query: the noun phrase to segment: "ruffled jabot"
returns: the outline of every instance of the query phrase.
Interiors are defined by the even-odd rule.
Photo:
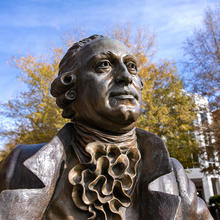
[[[129,192],[132,188],[136,174],[136,170],[137,164],[140,159],[140,154],[137,145],[135,128],[132,130],[125,134],[117,136],[107,135],[94,129],[93,129],[81,124],[76,124],[76,138],[77,148],[80,148],[77,154],[81,154],[79,157],[81,162],[72,168],[69,173],[69,182],[73,185],[72,196],[73,201],[78,208],[85,211],[87,211],[92,214],[88,219],[123,219],[123,212],[124,208],[129,207],[131,202]],[[83,160],[83,155],[90,159]]]

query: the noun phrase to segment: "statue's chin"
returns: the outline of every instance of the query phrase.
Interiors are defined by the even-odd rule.
[[[133,120],[136,121],[139,115],[140,109],[140,104],[133,96],[123,99],[123,95],[121,98],[113,97],[109,98],[106,103],[106,108],[113,112],[113,114],[115,113],[119,115],[119,118],[117,119],[121,119],[124,121],[130,120],[133,118],[134,118]]]
[[[124,126],[128,126],[134,124],[138,118],[140,114],[140,108],[138,104],[138,106],[124,105],[118,105],[118,106],[110,109],[111,113],[110,114],[106,114],[106,117],[111,121],[117,124],[116,126],[117,128],[117,125],[121,125],[122,127]]]
[[[128,103],[118,102],[117,105],[111,105],[108,101],[103,105],[97,105],[87,109],[87,114],[82,114],[82,112],[79,112],[79,114],[76,114],[75,121],[77,121],[100,130],[105,131],[117,133],[121,133],[130,130],[135,127],[135,123],[138,118],[140,114],[140,104],[137,102],[133,104]]]
[[[137,111],[136,113],[137,109],[128,107],[127,106],[123,106],[120,108],[121,114],[121,120],[128,123],[132,123],[136,121],[139,115]]]

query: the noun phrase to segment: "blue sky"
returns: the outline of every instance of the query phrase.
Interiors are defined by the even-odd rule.
[[[13,56],[19,56],[29,54],[40,56],[48,52],[51,45],[59,46],[63,45],[62,37],[64,33],[73,32],[75,28],[82,28],[88,35],[97,34],[104,34],[110,28],[117,23],[122,23],[130,22],[132,27],[146,27],[156,35],[157,59],[165,59],[179,61],[183,56],[182,48],[184,40],[192,34],[193,30],[201,25],[204,11],[207,7],[215,8],[219,0],[122,0],[41,0],[0,0],[0,43],[0,102],[4,102],[16,96],[17,92],[22,90],[23,86],[17,78],[19,71],[6,63]]]

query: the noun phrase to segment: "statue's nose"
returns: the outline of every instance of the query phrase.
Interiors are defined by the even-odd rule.
[[[124,65],[122,65],[121,68],[120,67],[116,75],[116,82],[119,83],[123,83],[128,85],[128,84],[132,83],[132,77],[128,70],[127,71],[127,67]]]

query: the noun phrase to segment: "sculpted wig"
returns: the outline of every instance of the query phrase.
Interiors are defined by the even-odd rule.
[[[68,118],[73,119],[75,114],[73,109],[72,107],[72,103],[76,98],[76,83],[78,71],[77,55],[80,50],[89,44],[93,41],[103,38],[105,38],[101,35],[93,35],[73,44],[73,46],[69,48],[67,52],[61,61],[59,65],[59,70],[57,78],[52,82],[51,87],[51,92],[52,96],[56,97],[56,102],[59,107],[63,109],[62,115],[64,118]]]

